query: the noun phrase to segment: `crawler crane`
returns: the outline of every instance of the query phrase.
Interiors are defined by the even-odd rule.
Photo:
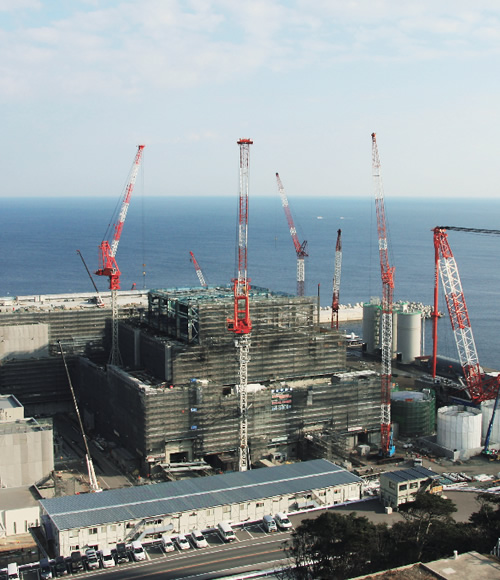
[[[96,275],[109,277],[109,285],[111,293],[112,317],[112,342],[110,360],[110,364],[115,365],[121,365],[121,359],[118,342],[118,315],[117,292],[120,288],[120,277],[121,273],[119,269],[115,258],[129,206],[132,193],[134,188],[142,157],[143,150],[146,145],[139,145],[126,187],[118,217],[114,225],[114,230],[111,243],[106,239],[99,245],[100,255],[100,267],[95,273]]]
[[[250,280],[247,273],[248,210],[249,176],[249,149],[253,141],[249,139],[241,139],[237,142],[240,148],[240,180],[238,226],[238,270],[237,277],[233,279],[234,299],[234,313],[233,318],[227,320],[227,329],[237,335],[236,344],[239,351],[239,383],[237,387],[239,398],[239,440],[238,457],[239,471],[245,471],[250,469],[250,462],[248,444],[247,390],[248,376],[248,368],[251,339],[250,335],[252,328],[249,309],[249,300]]]
[[[87,440],[77,402],[68,368],[63,349],[60,340],[58,344],[65,369],[70,389],[82,436],[86,453],[86,461],[89,478],[89,484],[91,492],[101,492],[102,490],[99,485],[95,472],[89,449]]]
[[[486,400],[496,399],[497,394],[500,383],[500,377],[494,377],[486,375],[479,364],[478,357],[467,308],[457,265],[448,240],[447,230],[464,231],[476,233],[487,233],[500,234],[499,230],[489,230],[448,226],[441,226],[433,229],[435,253],[435,274],[434,314],[438,313],[437,297],[438,271],[440,275],[455,340],[466,383],[464,387],[473,403],[478,404]],[[433,328],[434,344],[433,361],[437,359],[437,316],[433,315]]]

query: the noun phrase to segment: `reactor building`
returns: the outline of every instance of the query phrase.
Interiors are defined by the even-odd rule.
[[[237,466],[239,439],[238,354],[234,334],[227,330],[227,321],[233,313],[233,291],[229,286],[200,288],[150,290],[142,306],[131,303],[120,307],[119,344],[122,366],[106,364],[111,332],[111,310],[90,305],[61,309],[0,311],[0,333],[15,337],[15,349],[3,348],[0,369],[0,393],[12,393],[34,413],[49,414],[60,410],[65,403],[71,409],[71,398],[57,344],[63,345],[79,405],[87,430],[101,435],[130,454],[144,473],[175,463],[203,460],[221,471],[232,470]],[[293,296],[255,287],[250,290],[250,306],[253,326],[248,367],[248,444],[252,463],[264,459],[280,460],[319,457],[327,449],[335,456],[344,457],[359,444],[380,444],[380,376],[371,370],[356,371],[348,368],[345,337],[339,331],[319,326],[316,298]]]

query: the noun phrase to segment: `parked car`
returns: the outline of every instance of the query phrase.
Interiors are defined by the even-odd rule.
[[[68,569],[67,567],[65,558],[62,556],[57,556],[55,560],[54,568],[55,574],[58,577],[69,574],[68,573]]]
[[[110,549],[103,549],[101,553],[101,557],[103,566],[103,568],[108,568],[113,567],[115,566],[115,562],[114,558]]]
[[[50,562],[48,558],[44,558],[40,560],[40,576],[41,580],[51,580],[53,577],[52,573],[52,569],[50,565]]]
[[[86,555],[88,569],[91,570],[97,569],[100,567],[99,562],[96,551],[94,548],[88,548],[85,552],[85,557]]]
[[[161,541],[163,547],[166,553],[167,552],[174,551],[175,547],[170,536],[166,534],[162,534]]]
[[[193,530],[190,535],[194,544],[197,548],[203,548],[208,547],[208,543],[206,539],[202,533],[198,530]]]
[[[19,580],[19,574],[18,567],[17,563],[9,563],[7,569],[7,577],[5,577],[9,580]]]
[[[217,531],[221,539],[225,542],[231,542],[236,540],[236,536],[231,526],[228,522],[220,522],[217,526]]]
[[[75,551],[71,553],[71,561],[70,565],[71,569],[71,572],[74,573],[84,570],[84,566],[82,556],[80,551]]]
[[[190,548],[191,546],[185,535],[181,534],[175,538],[175,541],[177,545],[180,550],[185,550]]]
[[[140,541],[133,541],[132,544],[132,554],[135,561],[139,561],[146,560],[146,554]]]
[[[277,527],[275,519],[270,515],[265,515],[263,518],[263,525],[265,529],[268,533],[275,532],[277,531]]]
[[[130,561],[129,555],[129,551],[128,551],[125,543],[121,542],[116,545],[116,551],[117,563],[119,564]]]
[[[275,515],[275,521],[278,527],[283,530],[292,528],[292,524],[291,522],[285,513],[281,512],[280,512]]]

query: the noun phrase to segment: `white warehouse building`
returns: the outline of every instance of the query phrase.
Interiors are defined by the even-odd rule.
[[[362,479],[328,460],[320,459],[306,462],[185,480],[78,495],[40,500],[40,517],[51,551],[55,555],[69,556],[72,551],[94,547],[98,549],[114,548],[117,542],[146,541],[164,532],[169,534],[190,533],[193,529],[208,530],[214,528],[222,520],[234,524],[260,520],[265,515],[280,512],[291,513],[305,508],[326,507],[362,498]]]

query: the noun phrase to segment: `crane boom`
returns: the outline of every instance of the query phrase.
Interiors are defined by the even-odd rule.
[[[488,377],[483,371],[479,362],[468,311],[456,261],[450,246],[446,230],[467,231],[475,233],[487,233],[500,234],[499,230],[490,230],[442,226],[433,229],[434,238],[436,274],[435,279],[435,299],[434,312],[437,312],[437,271],[440,276],[461,366],[464,373],[467,390],[472,402],[477,404],[483,401],[496,398],[500,383],[500,377]],[[437,345],[434,339],[434,361],[436,358]],[[433,325],[437,326],[437,317],[435,316]],[[438,336],[435,329],[433,335]]]
[[[376,134],[372,132],[372,169],[375,194],[381,275],[383,289],[382,300],[382,320],[381,343],[382,356],[381,381],[381,453],[386,456],[391,456],[394,452],[391,440],[390,392],[392,372],[391,364],[392,358],[392,322],[394,279],[394,267],[390,266],[388,252],[387,231],[383,187],[378,149],[376,139]]]
[[[249,310],[249,292],[250,288],[247,270],[248,211],[249,173],[249,149],[253,141],[249,139],[241,139],[237,142],[240,148],[240,179],[238,225],[238,269],[237,278],[233,279],[234,299],[234,313],[233,318],[226,321],[228,330],[238,335],[236,345],[239,351],[239,369],[238,373],[239,383],[237,387],[239,398],[239,432],[238,455],[239,471],[247,471],[251,465],[249,456],[248,439],[247,395],[248,373],[248,364],[250,360],[250,335],[252,327]]]
[[[299,296],[303,296],[305,291],[305,263],[304,258],[308,256],[306,249],[307,247],[307,241],[305,240],[301,243],[300,243],[285,191],[278,173],[276,173],[276,177],[279,191],[282,203],[285,213],[288,225],[293,242],[297,257],[297,293]]]
[[[75,394],[64,353],[62,346],[60,341],[57,341],[59,346],[60,351],[68,381],[80,428],[86,452],[86,462],[89,478],[89,484],[91,492],[101,492],[102,490],[99,485],[95,472],[89,449],[86,435],[84,429]]]
[[[341,273],[342,253],[341,230],[340,228],[337,232],[337,236],[335,256],[335,262],[333,282],[332,307],[332,311],[331,328],[335,328],[338,329],[339,296],[340,289]]]
[[[199,265],[192,251],[190,251],[190,257],[191,261],[193,264],[201,286],[203,287],[207,287],[207,284],[200,266]]]
[[[100,265],[99,269],[95,271],[96,275],[109,277],[109,287],[111,291],[112,321],[112,341],[110,359],[110,364],[115,365],[121,364],[121,358],[118,345],[118,315],[117,292],[120,288],[120,277],[121,273],[118,267],[115,257],[122,232],[125,219],[127,215],[131,197],[141,162],[143,150],[146,145],[139,145],[132,168],[129,175],[118,218],[114,225],[114,231],[112,241],[105,240],[99,245],[100,253]]]

